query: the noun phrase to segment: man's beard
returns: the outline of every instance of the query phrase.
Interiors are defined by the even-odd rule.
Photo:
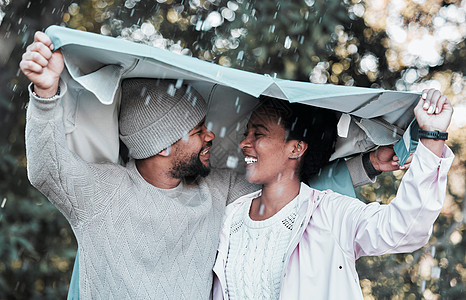
[[[195,180],[198,176],[202,177],[206,177],[210,172],[210,166],[206,166],[200,161],[199,154],[193,154],[188,161],[177,161],[170,172],[170,173],[173,178],[182,179],[189,181]]]

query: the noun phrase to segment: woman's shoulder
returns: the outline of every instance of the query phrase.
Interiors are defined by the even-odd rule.
[[[315,204],[315,209],[314,213],[318,213],[330,216],[336,216],[336,215],[349,213],[351,211],[363,209],[367,205],[359,199],[345,195],[335,192],[329,189],[325,190],[318,190],[310,187],[304,184],[302,184],[300,195],[302,193]]]

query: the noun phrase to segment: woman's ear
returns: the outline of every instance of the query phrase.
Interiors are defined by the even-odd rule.
[[[289,156],[290,159],[297,159],[302,158],[308,147],[308,145],[306,142],[302,141],[294,140],[293,143],[293,149]]]

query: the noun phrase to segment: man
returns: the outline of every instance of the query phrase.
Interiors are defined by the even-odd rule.
[[[126,166],[107,163],[98,164],[85,162],[69,150],[66,143],[62,119],[63,115],[60,99],[66,92],[66,83],[59,84],[60,75],[64,67],[63,58],[59,51],[52,53],[53,45],[46,34],[38,32],[24,55],[20,66],[23,72],[32,82],[30,93],[31,99],[27,113],[26,144],[29,179],[65,216],[71,224],[79,244],[79,291],[81,299],[108,298],[124,299],[129,298],[157,299],[174,298],[204,299],[209,298],[212,284],[212,271],[225,203],[258,188],[247,184],[243,177],[229,171],[213,170],[209,176],[209,152],[214,136],[204,125],[206,104],[197,92],[185,86],[175,90],[170,81],[149,79],[127,79],[122,84],[122,102],[119,121],[121,139],[127,146],[131,159]],[[391,154],[382,162],[378,156],[378,162],[393,168]]]

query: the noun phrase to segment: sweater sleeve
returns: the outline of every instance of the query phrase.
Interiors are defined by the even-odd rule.
[[[366,170],[364,168],[362,160],[362,154],[351,158],[346,161],[346,165],[348,170],[354,187],[357,187],[362,186],[368,184],[374,183],[376,178],[374,177],[369,177],[367,174]]]
[[[90,164],[86,163],[67,148],[63,118],[63,109],[61,105],[61,98],[66,92],[66,83],[60,82],[61,92],[59,96],[55,96],[49,99],[43,99],[36,96],[31,91],[32,85],[29,86],[30,101],[28,105],[26,117],[26,152],[28,177],[32,185],[47,197],[63,214],[73,227],[81,221],[86,218],[88,213],[92,210],[92,203],[91,199],[94,193],[93,174]]]

